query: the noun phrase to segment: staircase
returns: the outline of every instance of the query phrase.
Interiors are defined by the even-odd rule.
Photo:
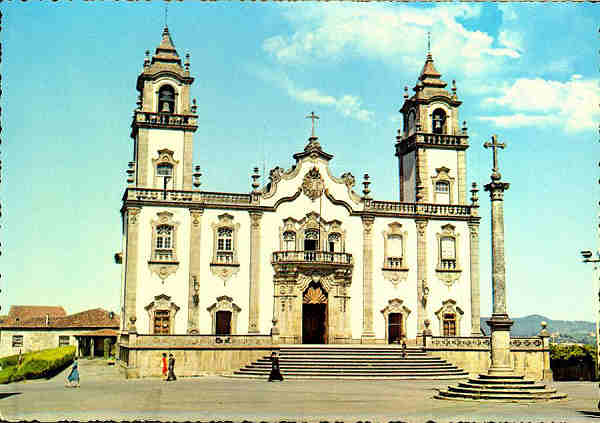
[[[397,346],[380,346],[350,345],[346,346],[314,345],[299,345],[297,346],[282,346],[279,353],[280,369],[284,378],[295,379],[466,379],[469,375],[465,371],[439,358],[430,355],[418,348],[407,348],[406,357],[402,357],[402,349]],[[271,363],[268,355],[235,372],[229,377],[267,379],[271,369]]]
[[[531,402],[557,400],[565,399],[568,395],[558,393],[555,389],[546,387],[546,385],[530,380],[524,379],[524,376],[492,376],[484,374],[480,374],[478,378],[470,379],[466,382],[461,382],[456,386],[450,386],[445,390],[441,390],[433,397],[438,399],[459,400],[493,401],[504,402]]]

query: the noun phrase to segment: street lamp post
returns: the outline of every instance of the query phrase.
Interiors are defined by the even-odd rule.
[[[600,261],[600,255],[597,254],[599,258],[592,258],[593,255],[591,251],[587,250],[581,251],[582,261],[584,263],[594,263],[594,268],[595,289],[597,293],[599,302],[598,307],[596,313],[596,329],[595,333],[596,343],[596,365],[595,374],[597,380],[599,376],[600,354],[600,289],[599,280],[596,274],[598,267],[597,263],[599,263]],[[600,402],[599,404],[599,410],[600,408]]]

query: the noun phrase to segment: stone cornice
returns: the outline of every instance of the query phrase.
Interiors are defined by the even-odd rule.
[[[405,101],[402,107],[399,112],[403,113],[407,113],[410,109],[416,105],[420,104],[425,105],[430,104],[436,101],[441,101],[451,106],[456,107],[460,106],[462,103],[462,101],[453,99],[449,96],[437,94],[430,97],[424,98],[420,98],[413,96]]]

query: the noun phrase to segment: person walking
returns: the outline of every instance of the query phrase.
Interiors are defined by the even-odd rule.
[[[169,354],[168,367],[168,376],[166,380],[169,381],[173,381],[177,379],[174,373],[175,359],[173,356],[173,354]]]
[[[403,336],[402,341],[402,357],[405,358],[407,354],[407,347],[405,338]]]
[[[270,359],[272,364],[272,368],[269,377],[268,381],[271,382],[275,380],[282,381],[284,380],[280,371],[279,359],[277,356],[276,352],[272,352]]]
[[[162,374],[163,378],[167,379],[167,373],[168,369],[167,364],[167,356],[165,352],[164,354],[163,352],[161,361],[162,363]]]
[[[80,377],[78,369],[78,363],[76,358],[75,357],[69,376],[67,377],[67,381],[66,386],[71,387],[80,387]]]

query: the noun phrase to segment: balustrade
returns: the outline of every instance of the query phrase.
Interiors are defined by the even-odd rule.
[[[305,251],[278,251],[273,253],[273,263],[298,262],[330,263],[335,264],[352,264],[352,255],[347,253],[321,251],[303,250]]]
[[[442,259],[440,262],[440,270],[456,270],[456,260],[454,259]]]

